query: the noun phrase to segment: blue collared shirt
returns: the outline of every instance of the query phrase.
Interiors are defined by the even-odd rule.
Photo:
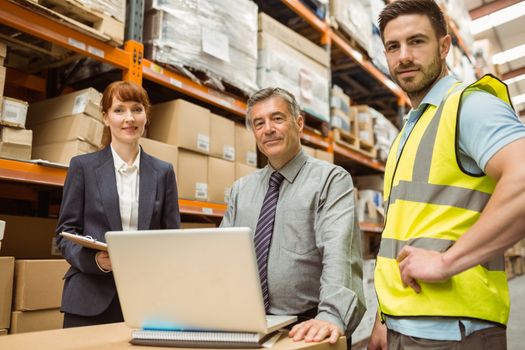
[[[489,93],[480,90],[464,94],[462,101],[459,123],[459,148],[460,162],[464,169],[473,174],[482,174],[488,161],[502,148],[513,141],[525,137],[525,127],[519,120],[511,106]],[[385,316],[386,324],[388,328],[405,335],[421,338],[437,340],[461,340],[460,322],[465,327],[465,336],[479,330],[494,326],[494,324],[480,320],[433,317],[418,317],[396,318]],[[405,119],[406,123],[402,132],[397,155],[399,157],[401,150],[414,126],[429,104],[438,107],[446,94],[458,81],[452,76],[448,75],[439,80],[426,95],[418,106],[410,111]]]

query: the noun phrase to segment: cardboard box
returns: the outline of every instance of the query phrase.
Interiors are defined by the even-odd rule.
[[[224,203],[228,203],[231,187],[235,180],[235,163],[230,162],[222,159],[212,157],[208,157],[208,200],[211,202]]]
[[[174,171],[177,171],[178,147],[165,143],[146,138],[140,138],[139,143],[142,147],[145,152],[152,156],[172,164]]]
[[[174,145],[183,148],[206,154],[210,153],[210,110],[181,99],[176,100],[152,106],[151,121],[148,131],[148,137],[152,139]]]
[[[11,309],[12,301],[13,290],[14,272],[14,257],[0,257],[0,328],[9,328],[10,326]]]
[[[28,108],[28,104],[27,102],[7,97],[1,97],[1,105],[0,124],[10,126],[21,128],[25,128],[26,119]]]
[[[101,102],[102,94],[93,88],[88,88],[83,90],[78,91],[46,100],[30,104],[28,112],[27,125],[31,127],[38,124],[51,120],[61,118],[67,116],[80,114],[82,113],[93,117],[102,121]]]
[[[309,155],[312,157],[315,157],[316,155],[316,149],[308,146],[302,145],[303,150]]]
[[[334,162],[334,154],[329,152],[318,149],[316,149],[315,152],[315,158],[317,158],[328,162],[333,164]]]
[[[6,221],[6,228],[0,254],[3,256],[13,256],[18,259],[55,259],[62,257],[54,254],[53,246],[57,221],[55,218],[45,218],[25,216],[4,215],[0,215],[0,220]]]
[[[27,160],[31,159],[32,131],[30,130],[21,129],[9,127],[3,126],[5,127],[0,127],[0,156],[6,158],[18,159],[23,160]]]
[[[333,86],[330,92],[331,94],[330,103],[330,107],[338,109],[342,111],[346,114],[349,112],[351,101],[349,96],[344,93],[343,89],[336,85],[333,85]]]
[[[61,329],[63,326],[63,314],[57,309],[52,309],[48,310],[28,311],[13,311],[11,317],[11,325],[10,334],[24,333],[55,329]]]
[[[15,260],[14,294],[13,309],[20,311],[30,311],[56,308],[60,307],[61,303],[62,291],[64,282],[63,278],[70,265],[63,259],[54,259],[50,260]]]
[[[220,158],[231,161],[235,161],[235,122],[215,114],[210,114],[210,155],[217,158]]]
[[[3,65],[4,61],[5,57],[6,59],[7,49],[7,45],[5,43],[1,42],[0,43],[0,65]]]
[[[34,146],[32,149],[32,159],[41,159],[66,165],[69,165],[71,158],[78,155],[94,152],[100,150],[91,144],[80,140],[74,140],[61,143],[57,143],[38,146]]]
[[[242,177],[249,175],[254,172],[258,170],[258,168],[254,167],[244,164],[236,162],[235,165],[235,180],[237,180]]]
[[[103,147],[103,139],[105,126],[102,121],[85,114],[78,114],[54,119],[37,124],[32,127],[34,133],[33,144],[35,146],[78,140],[87,142],[98,148]]]
[[[366,105],[359,105],[355,106],[352,106],[351,109],[355,109],[357,112],[356,120],[357,124],[358,136],[360,143],[363,143],[367,146],[373,146],[375,142],[374,142],[373,119],[373,115],[368,106]]]
[[[179,149],[178,165],[177,172],[177,182],[179,198],[206,201],[208,200],[208,157],[204,155],[182,149]]]
[[[6,74],[6,68],[2,66],[0,66],[0,96],[3,96],[5,84]],[[3,60],[3,58],[0,58],[0,60]]]
[[[237,162],[255,167],[257,166],[257,161],[256,144],[253,132],[247,129],[243,125],[237,124],[235,126],[235,138],[236,160]]]
[[[258,17],[259,31],[267,33],[273,36],[316,61],[326,67],[330,67],[330,52],[319,46],[309,40],[266,14],[261,12]]]

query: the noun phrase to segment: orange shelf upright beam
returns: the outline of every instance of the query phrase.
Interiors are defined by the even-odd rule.
[[[143,44],[133,40],[125,41],[124,49],[129,55],[129,69],[123,72],[123,80],[127,81],[131,81],[139,85],[142,85],[143,71],[142,65],[144,56],[144,46]]]
[[[283,3],[299,15],[304,19],[319,32],[324,33],[330,30],[328,23],[317,17],[314,13],[298,0],[282,0]]]
[[[338,46],[353,59],[367,71],[377,80],[384,85],[397,96],[400,100],[404,102],[409,101],[406,95],[392,80],[388,78],[371,63],[371,62],[364,58],[362,54],[353,48],[342,38],[336,34],[337,33],[332,32],[332,42]]]
[[[187,95],[221,108],[240,116],[245,116],[247,108],[245,102],[208,87],[200,85],[185,77],[166,68],[160,66],[147,59],[143,59],[142,65],[144,78],[156,82],[169,88],[183,93]]]
[[[13,3],[8,0],[0,0],[0,23],[42,39],[79,53],[97,60],[111,64],[121,69],[127,70],[129,66],[129,54],[122,50],[106,44],[92,37],[51,19]]]

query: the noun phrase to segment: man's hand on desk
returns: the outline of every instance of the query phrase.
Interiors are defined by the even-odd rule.
[[[323,340],[329,336],[329,343],[335,344],[340,336],[344,334],[341,329],[335,325],[326,321],[314,319],[310,319],[310,320],[299,323],[294,326],[289,333],[289,337],[293,337],[293,341],[299,341],[303,339],[306,342],[319,342]]]

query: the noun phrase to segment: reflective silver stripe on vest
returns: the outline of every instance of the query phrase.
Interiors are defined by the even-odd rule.
[[[394,203],[397,199],[415,202],[432,204],[445,205],[481,212],[490,198],[490,194],[480,191],[457,187],[414,182],[400,181],[400,183],[391,190],[391,196],[390,203]]]
[[[443,109],[447,96],[440,105],[426,129],[422,138],[419,144],[415,159],[412,177],[413,181],[428,182],[429,178],[433,152],[439,124],[442,116]]]
[[[450,240],[424,237],[416,238],[405,241],[382,237],[381,245],[378,256],[391,259],[396,259],[403,247],[407,245],[414,247],[440,252],[444,252],[450,248],[454,243],[456,241]],[[503,256],[499,256],[488,262],[480,265],[490,271],[504,271],[505,265]]]

